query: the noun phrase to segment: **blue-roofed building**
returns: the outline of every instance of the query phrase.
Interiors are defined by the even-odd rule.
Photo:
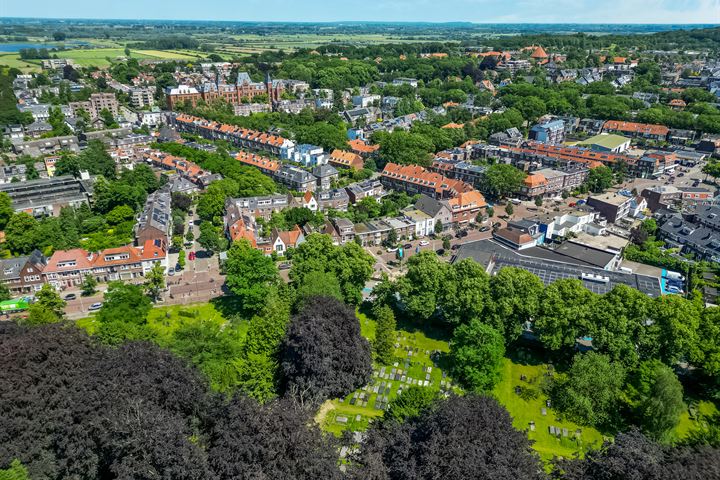
[[[565,131],[564,124],[562,120],[557,119],[535,125],[530,129],[529,138],[543,143],[554,145],[559,145],[563,143],[565,137],[564,135]]]

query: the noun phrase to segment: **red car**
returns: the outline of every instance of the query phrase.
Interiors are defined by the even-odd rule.
[[[188,256],[189,260],[194,260],[196,259],[196,255],[195,252],[190,252]]]

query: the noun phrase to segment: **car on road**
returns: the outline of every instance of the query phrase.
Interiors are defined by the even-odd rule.
[[[196,258],[196,253],[194,252],[189,252],[188,257],[189,260],[195,260]]]
[[[438,249],[437,251],[436,249],[436,254],[439,255],[444,255],[445,251],[444,249]]]
[[[500,222],[496,222],[491,225],[495,228],[499,228],[501,227],[501,223]]]
[[[680,173],[679,172],[678,177],[682,177],[686,174],[683,173]]]
[[[459,244],[455,244],[451,246],[451,250],[455,250],[459,249],[461,245]]]
[[[467,230],[463,230],[460,232],[461,236],[462,237],[466,237],[468,235],[468,231]]]
[[[94,303],[91,305],[90,306],[88,310],[91,311],[96,311],[102,308],[103,305],[102,302],[97,302],[99,303]]]
[[[426,240],[423,240],[419,242],[419,245],[422,246],[428,246],[430,242]]]
[[[412,249],[412,244],[408,243],[402,246],[404,247],[402,248],[407,249]]]
[[[64,300],[67,301],[75,300],[77,297],[77,295],[73,293],[72,293],[65,295]]]
[[[398,251],[398,247],[388,247],[387,250],[388,253],[393,253]]]
[[[481,232],[485,232],[491,229],[489,228],[491,227],[486,226],[482,226],[479,230]]]
[[[174,276],[175,274],[175,270],[174,268],[170,268],[168,271],[168,275],[170,276]]]
[[[291,268],[291,264],[287,262],[286,262],[279,264],[278,267],[279,270],[286,270]]]

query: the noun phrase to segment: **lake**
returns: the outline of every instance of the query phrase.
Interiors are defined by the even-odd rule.
[[[35,43],[0,43],[0,52],[5,53],[13,53],[17,52],[22,49],[36,48],[37,49],[45,48],[49,49],[58,47],[59,45]],[[71,48],[80,46],[87,45],[87,42],[66,42],[64,45]]]

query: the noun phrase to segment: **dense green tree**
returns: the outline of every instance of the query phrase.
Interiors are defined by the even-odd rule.
[[[701,309],[696,302],[685,299],[678,295],[666,295],[654,299],[650,314],[652,325],[647,329],[650,338],[648,347],[652,349],[651,358],[658,358],[668,365],[672,366],[682,359],[692,362],[701,359],[702,355],[698,333],[700,325]]]
[[[494,276],[490,280],[490,298],[487,304],[487,311],[484,320],[504,335],[507,344],[518,338],[525,323],[537,317],[540,306],[540,301],[544,288],[542,281],[535,275],[525,270],[517,268],[503,268]]]
[[[444,319],[453,325],[457,325],[468,322],[472,319],[481,319],[489,296],[489,285],[490,279],[482,265],[470,259],[465,259],[454,263],[447,269],[443,285],[439,293],[440,297],[439,302],[441,311]]]
[[[512,165],[500,163],[489,166],[486,171],[483,180],[486,191],[495,197],[502,198],[515,193],[519,191],[526,174]]]
[[[279,276],[277,268],[271,258],[264,255],[262,251],[253,248],[248,241],[243,239],[233,244],[228,252],[226,261],[224,265],[227,286],[239,299],[244,311],[252,314],[260,311],[265,306],[269,288],[279,284]]]
[[[558,408],[571,419],[581,424],[608,428],[617,425],[618,419],[618,405],[622,397],[622,390],[625,380],[625,370],[620,364],[611,362],[607,356],[593,352],[589,352],[585,354],[578,354],[574,357],[573,362],[565,377],[556,380],[553,389],[553,397]]]
[[[373,344],[373,348],[375,352],[377,361],[385,365],[391,365],[395,357],[395,353],[396,331],[395,333],[396,323],[394,313],[390,307],[385,304],[373,310],[376,322],[375,338]]]
[[[95,294],[97,290],[96,289],[98,283],[95,277],[88,273],[85,277],[81,286],[81,292],[83,296],[91,296]]]
[[[415,386],[411,386],[404,390],[401,394],[390,401],[388,408],[383,418],[386,420],[393,420],[399,422],[403,422],[408,419],[417,417],[430,408],[440,400],[440,396],[437,390],[430,388]]]
[[[299,286],[303,284],[305,276],[312,272],[328,272],[334,274],[340,284],[345,302],[356,304],[360,303],[362,296],[362,290],[372,274],[374,262],[373,257],[355,243],[348,243],[342,246],[333,245],[330,236],[318,234],[311,234],[306,239],[293,253],[293,260],[290,277],[294,285]]]
[[[647,435],[660,441],[669,441],[672,437],[673,431],[679,422],[680,416],[686,409],[683,400],[683,388],[672,369],[656,360],[642,362],[637,369],[631,374],[626,396],[635,416],[637,421]]]
[[[8,469],[0,469],[0,480],[30,480],[30,478],[27,469],[23,466],[19,460],[14,459],[11,463]]]
[[[161,297],[161,294],[165,287],[165,269],[160,262],[155,262],[152,268],[145,276],[145,280],[144,285],[146,293],[154,302],[158,301]]]
[[[302,307],[309,298],[323,295],[335,298],[341,301],[343,300],[343,293],[339,282],[334,273],[322,271],[311,271],[303,277],[303,282],[296,287],[296,296],[297,308],[301,309]]]
[[[539,312],[534,324],[535,330],[546,348],[556,351],[573,347],[577,338],[592,332],[590,318],[596,307],[594,294],[584,286],[579,279],[560,279],[547,286],[542,293]]]
[[[476,392],[488,392],[500,381],[502,374],[502,363],[505,350],[503,336],[491,326],[482,323],[477,318],[456,328],[450,346],[450,354],[453,376],[467,389]]]
[[[400,294],[403,303],[410,317],[420,321],[424,321],[432,317],[438,311],[440,298],[445,285],[444,281],[449,267],[447,263],[440,261],[434,251],[423,251],[410,257],[407,263],[407,274],[397,281],[397,289]]]
[[[205,221],[200,224],[200,234],[198,237],[198,242],[205,250],[213,253],[223,251],[227,246],[227,241],[216,226],[210,222]]]
[[[594,168],[590,169],[588,176],[585,183],[589,190],[594,193],[601,193],[605,191],[613,185],[615,181],[613,173],[611,169],[605,166],[599,166]]]
[[[145,295],[141,286],[130,284],[125,284],[120,281],[108,283],[108,288],[104,296],[103,304],[96,317],[99,326],[96,333],[103,342],[112,345],[117,345],[127,340],[150,339],[152,335],[147,325],[147,316],[152,306],[150,299]]]
[[[12,252],[16,254],[29,254],[35,247],[35,242],[34,233],[37,227],[38,222],[32,216],[25,212],[19,212],[11,216],[5,229],[6,247]]]
[[[4,231],[14,213],[14,210],[12,206],[12,200],[6,192],[0,192],[0,231]]]

